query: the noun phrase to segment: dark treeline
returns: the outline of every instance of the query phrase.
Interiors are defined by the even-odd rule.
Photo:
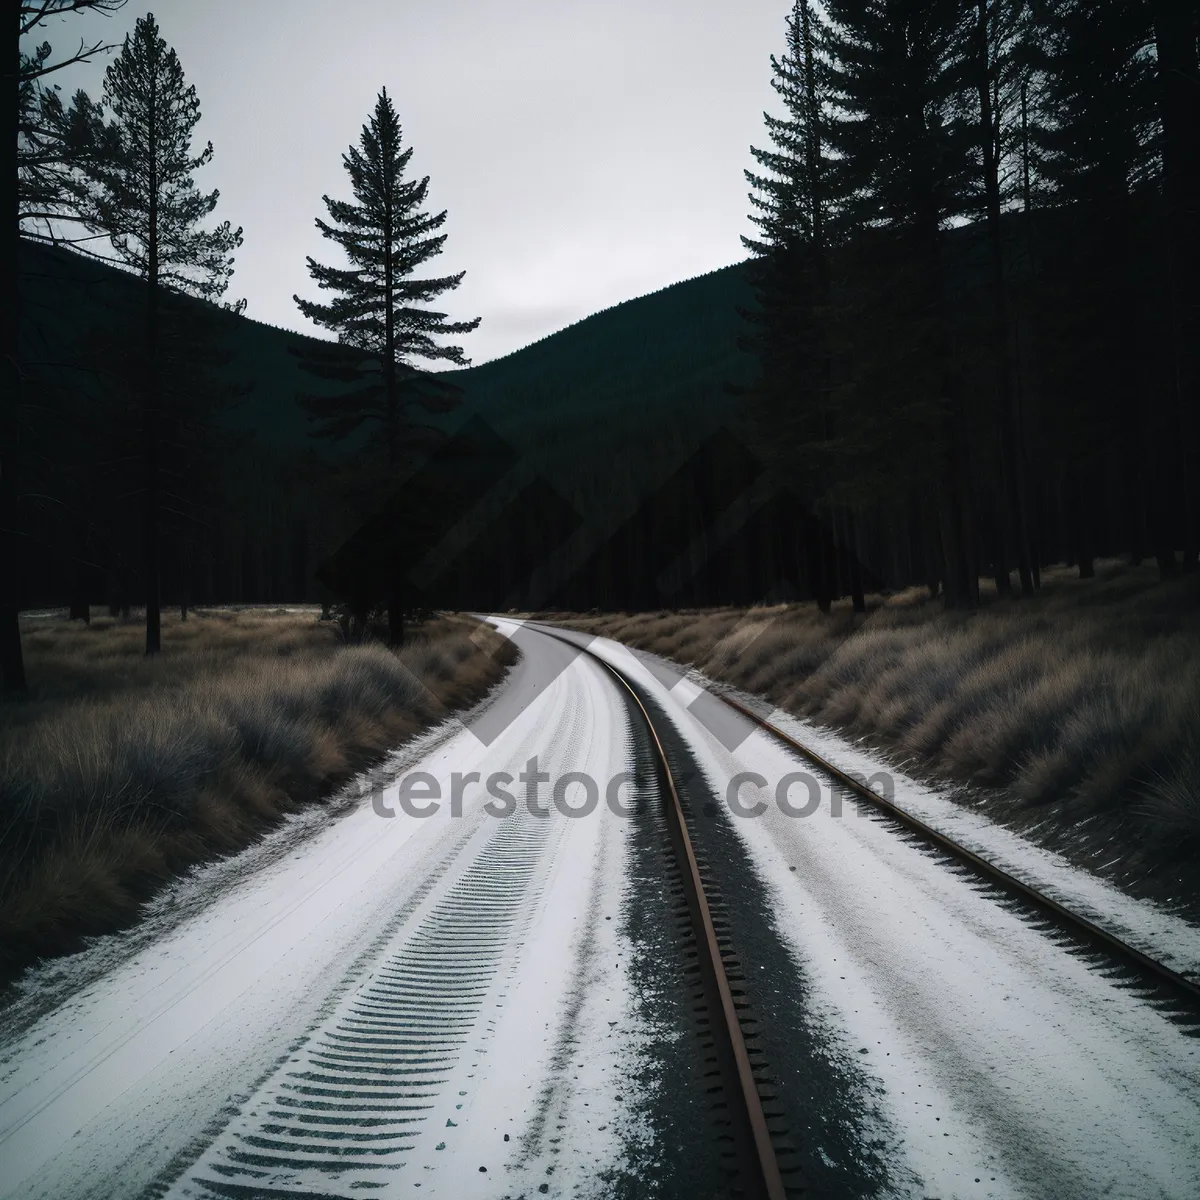
[[[21,483],[22,549],[19,578],[21,608],[68,605],[82,617],[89,605],[108,605],[114,614],[145,606],[144,504],[141,437],[142,404],[134,372],[137,356],[121,349],[136,343],[144,311],[144,285],[129,275],[65,250],[25,244],[21,256],[25,312],[22,341],[25,409]],[[163,603],[182,606],[214,603],[313,600],[315,563],[353,526],[315,486],[329,474],[328,465],[306,448],[241,426],[235,418],[254,403],[258,359],[270,360],[268,341],[246,337],[246,320],[188,296],[170,295],[162,307],[163,378],[160,585]]]
[[[635,475],[618,476],[636,450],[597,412],[589,445],[563,440],[569,471],[549,453],[483,507],[464,557],[416,580],[408,567],[435,554],[421,524],[403,519],[421,500],[398,494],[333,563],[340,592],[364,608],[393,569],[428,603],[634,609],[812,595],[824,609],[843,594],[862,610],[869,587],[927,584],[953,606],[977,604],[981,575],[1003,593],[1035,591],[1043,563],[1069,560],[1088,576],[1098,554],[1156,559],[1164,576],[1197,564],[1195,288],[1197,205],[1196,15],[1184,6],[1118,0],[1100,7],[1077,0],[948,0],[882,3],[853,2],[794,6],[784,54],[772,62],[784,116],[766,118],[771,149],[754,151],[759,170],[748,172],[760,235],[747,241],[756,303],[744,306],[758,379],[733,387],[743,398],[751,448],[771,467],[773,486],[742,468],[729,436],[703,424]],[[588,482],[603,461],[606,485],[593,505]]]
[[[34,0],[19,4],[13,169],[6,174],[14,191],[13,255],[0,273],[13,305],[8,341],[13,373],[4,393],[4,524],[10,585],[1,630],[5,690],[22,691],[25,681],[12,608],[22,600],[26,567],[42,550],[69,545],[71,612],[86,616],[91,573],[104,569],[113,607],[127,607],[136,562],[148,655],[159,651],[164,546],[175,563],[190,561],[198,512],[213,481],[214,439],[206,434],[223,396],[209,374],[220,361],[220,329],[245,303],[221,306],[242,230],[206,222],[220,197],[197,189],[193,173],[213,158],[211,143],[195,153],[191,144],[201,109],[177,56],[161,36],[151,13],[139,19],[106,70],[99,101],[80,90],[65,104],[52,78],[58,69],[114,47],[82,45],[74,57],[55,61],[51,44],[29,41],[51,18],[89,9],[116,11],[120,0]],[[22,239],[71,245],[95,257],[97,242],[107,241],[106,257],[143,281],[133,330],[101,317],[77,335],[73,354],[61,337],[71,301],[66,293],[52,298],[21,260]],[[176,589],[185,613],[189,588],[178,565]],[[209,303],[189,310],[171,301],[182,295]],[[135,499],[137,517],[126,512]]]
[[[59,61],[47,43],[21,54],[15,173],[17,217],[11,262],[13,363],[19,368],[5,393],[5,532],[11,542],[3,571],[9,609],[67,604],[72,615],[87,619],[90,605],[107,604],[114,614],[145,610],[148,653],[158,649],[158,607],[163,600],[179,606],[226,601],[281,601],[313,596],[314,563],[342,539],[357,517],[340,513],[335,499],[314,497],[313,482],[328,473],[306,449],[266,441],[229,416],[265,402],[277,416],[293,406],[295,375],[288,357],[240,316],[243,304],[222,304],[240,234],[227,223],[205,228],[218,194],[198,191],[191,176],[213,153],[189,148],[200,107],[176,57],[147,15],[112,60],[101,104],[79,91],[65,104],[52,82],[57,68],[107,49],[97,44]],[[120,3],[39,3],[22,4],[20,34],[31,36],[45,18],[89,7],[114,10]],[[19,648],[5,634],[5,689],[22,690]],[[287,397],[251,395],[254,383],[292,380]]]
[[[466,366],[462,349],[437,339],[476,327],[428,308],[462,276],[420,277],[442,246],[444,213],[423,212],[427,181],[406,177],[411,152],[385,92],[343,160],[354,202],[326,198],[320,227],[351,267],[308,264],[323,301],[296,301],[339,339],[322,343],[254,324],[223,300],[240,231],[208,220],[218,200],[191,183],[212,150],[189,147],[199,102],[150,16],[114,57],[102,98],[59,98],[50,46],[30,47],[40,18],[121,0],[21,4],[13,233],[0,274],[15,303],[6,306],[3,430],[1,650],[5,688],[23,687],[16,614],[21,606],[146,608],[148,652],[157,648],[156,605],[341,599],[358,610],[387,609],[396,638],[405,612],[425,607],[646,608],[815,596],[821,607],[879,586],[929,585],[953,605],[975,604],[981,576],[1005,592],[1036,589],[1042,564],[1067,560],[1087,575],[1100,554],[1156,559],[1164,575],[1197,565],[1197,288],[1200,100],[1195,6],[1132,0],[939,0],[933,3],[797,3],[772,71],[782,105],[749,177],[758,225],[750,262],[612,309],[493,364],[433,375],[414,367],[419,358]],[[163,160],[170,167],[168,220],[139,181],[147,79],[173,97]],[[484,461],[500,444],[509,466],[492,477]]]
[[[39,120],[41,100],[54,94],[50,78],[55,72],[108,49],[101,43],[81,44],[72,56],[55,59],[49,42],[32,43],[28,54],[22,41],[35,35],[50,15],[90,8],[110,12],[122,6],[124,0],[20,0],[17,6],[16,47],[10,46],[9,67],[5,69],[6,118],[11,157],[0,177],[9,229],[0,241],[0,455],[0,589],[0,674],[6,694],[24,694],[26,684],[18,619],[22,598],[20,565],[24,552],[21,512],[21,447],[25,421],[24,386],[25,366],[22,351],[22,292],[19,260],[25,223],[50,220],[64,191],[64,174],[69,170],[58,137]]]
[[[1098,554],[1156,558],[1164,576],[1197,564],[1197,233],[1200,228],[1200,84],[1196,6],[1161,0],[940,0],[920,3],[831,0],[821,8],[799,0],[788,20],[786,53],[771,61],[785,116],[766,118],[770,149],[755,150],[753,278],[758,300],[745,346],[758,356],[762,374],[746,396],[772,464],[892,586],[927,582],[956,606],[976,603],[979,576],[993,576],[1000,592],[1037,588],[1039,564],[1067,560],[1088,576]],[[827,605],[835,581],[818,579],[813,591]]]
[[[4,594],[0,598],[0,650],[5,691],[25,692],[17,612],[23,607],[69,603],[71,615],[88,620],[90,605],[106,601],[112,613],[145,610],[147,654],[158,653],[163,599],[187,613],[193,603],[326,599],[313,570],[375,508],[388,474],[409,465],[427,430],[407,417],[413,405],[438,412],[452,405],[460,389],[412,368],[412,356],[467,363],[460,348],[438,345],[433,335],[469,331],[478,321],[453,323],[423,307],[462,278],[412,280],[412,270],[439,252],[445,236],[432,234],[446,217],[419,212],[429,182],[402,178],[412,151],[402,147],[398,121],[384,92],[360,143],[344,157],[358,205],[325,198],[330,221],[316,225],[345,252],[350,269],[308,264],[317,284],[339,294],[329,305],[297,300],[304,314],[339,335],[335,344],[292,336],[280,362],[280,340],[240,319],[245,303],[223,302],[242,230],[209,220],[220,196],[199,190],[193,174],[213,157],[213,146],[193,146],[200,101],[151,13],[141,17],[119,48],[97,43],[61,59],[36,37],[53,19],[86,10],[116,11],[125,0],[30,0],[19,4],[13,164],[7,173],[15,219],[1,273],[8,290],[2,444]],[[81,90],[65,99],[53,79],[61,68],[115,50],[98,99]],[[333,457],[286,435],[305,423],[298,399],[321,434],[342,443]]]

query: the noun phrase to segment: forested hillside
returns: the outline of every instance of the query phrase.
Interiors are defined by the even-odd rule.
[[[856,563],[877,586],[935,582],[939,560],[921,513],[930,489],[927,449],[897,433],[873,468],[870,446],[848,447],[864,496],[852,531],[841,509],[816,506],[812,469],[830,450],[821,442],[809,457],[796,453],[795,429],[755,390],[759,361],[739,345],[755,328],[743,315],[756,306],[745,266],[738,264],[615,306],[491,363],[441,374],[462,389],[457,407],[431,420],[446,437],[479,421],[512,452],[504,470],[474,491],[469,446],[450,450],[442,485],[420,482],[438,471],[438,441],[407,457],[389,510],[387,486],[354,487],[364,452],[363,435],[332,443],[313,438],[297,395],[338,386],[304,372],[294,352],[313,340],[184,298],[173,301],[189,327],[202,312],[214,326],[199,363],[179,367],[192,390],[178,399],[196,424],[186,471],[182,462],[165,558],[166,597],[250,602],[327,597],[313,573],[372,514],[385,509],[386,524],[413,532],[399,549],[440,582],[424,598],[445,604],[658,605],[672,597],[652,580],[732,504],[747,500],[734,535],[717,533],[678,599],[748,601],[756,594],[813,595],[822,543],[829,543],[835,595],[850,592]],[[1155,233],[1162,215],[1153,193],[1145,195],[1134,224],[1135,263],[1127,304],[1138,320],[1124,332],[1132,389],[1116,408],[1089,392],[1091,331],[1064,309],[1082,239],[1079,214],[1061,209],[1004,218],[1005,258],[1011,283],[1036,565],[1124,551],[1163,483],[1149,468],[1157,443],[1169,454],[1170,424],[1152,401],[1169,386],[1168,264]],[[130,400],[112,374],[111,348],[129,340],[141,313],[137,278],[71,253],[28,245],[30,398],[39,397],[45,443],[30,469],[55,464],[55,500],[28,499],[31,526],[25,605],[51,604],[70,589],[119,604],[136,595],[136,520],[127,498]],[[967,431],[975,444],[969,485],[986,570],[1001,468],[992,427],[995,380],[984,342],[987,272],[981,225],[953,229],[945,241]],[[832,387],[849,386],[858,366],[852,357],[832,366]],[[456,518],[430,523],[430,505]]]
[[[753,362],[736,347],[742,323],[736,308],[753,302],[741,267],[733,266],[616,306],[489,364],[445,373],[463,392],[457,408],[433,420],[448,434],[478,417],[516,452],[523,483],[538,475],[590,515],[613,504],[634,505],[642,487],[688,454],[702,436],[733,416],[726,382],[747,380]],[[182,297],[171,301],[183,329],[204,317],[211,329],[203,344],[181,346],[178,373],[193,393],[176,398],[193,426],[190,466],[181,463],[165,564],[166,594],[171,600],[249,602],[319,597],[312,570],[360,520],[328,485],[331,470],[354,471],[362,437],[332,444],[315,440],[297,395],[338,385],[313,379],[293,353],[314,340]],[[95,602],[136,602],[136,518],[124,493],[136,487],[134,406],[114,352],[137,333],[144,284],[132,275],[64,249],[25,244],[22,255],[30,299],[25,334],[32,363],[26,391],[40,443],[24,489],[31,527],[22,606],[56,603],[72,588]],[[34,494],[34,475],[54,473],[54,501]]]
[[[748,261],[619,305],[492,363],[462,370],[471,346],[450,343],[479,324],[429,307],[464,277],[421,273],[443,248],[445,212],[423,212],[429,179],[405,177],[412,152],[386,87],[343,162],[354,202],[327,196],[317,226],[335,256],[306,262],[315,291],[297,307],[338,342],[309,339],[250,321],[222,303],[242,235],[190,178],[213,150],[172,158],[177,179],[149,204],[144,189],[146,140],[163,136],[141,68],[153,62],[177,96],[171,144],[190,145],[200,104],[149,14],[111,64],[100,103],[79,92],[68,106],[48,82],[47,46],[22,59],[18,256],[20,390],[6,430],[2,496],[18,596],[0,604],[10,674],[21,689],[15,605],[147,600],[147,652],[156,652],[157,594],[173,603],[327,597],[396,614],[422,607],[650,608],[815,597],[821,610],[848,593],[861,613],[864,588],[924,585],[952,607],[974,608],[983,577],[1002,594],[1034,595],[1042,565],[1067,561],[1086,578],[1101,554],[1155,560],[1163,578],[1200,565],[1196,264],[1200,261],[1200,99],[1195,15],[1160,2],[876,6],[796,0],[770,68],[778,104],[750,152]],[[29,240],[57,241],[63,229],[123,263],[124,273]]]
[[[747,379],[749,364],[736,345],[742,325],[737,309],[754,303],[742,266],[736,264],[609,308],[500,359],[446,376],[464,388],[463,416],[478,412],[504,434],[529,445],[554,437],[552,431],[584,426],[593,437],[601,424],[640,424],[673,414],[703,420],[728,409],[721,382]]]

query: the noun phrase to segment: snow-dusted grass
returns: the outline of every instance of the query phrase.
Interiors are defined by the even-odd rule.
[[[976,613],[947,612],[921,589],[870,598],[868,614],[856,617],[844,600],[824,617],[811,605],[577,617],[568,624],[696,667],[708,676],[764,696],[783,709],[866,739],[905,767],[928,777],[980,785],[989,813],[1161,895],[1178,894],[1200,859],[1200,577],[1161,584],[1154,569],[1101,562],[1095,580],[1078,580],[1065,567],[1044,572],[1041,594],[1029,600],[1005,600],[991,594]]]
[[[174,616],[165,623],[162,655],[144,658],[141,622],[39,623],[24,637],[28,671],[36,690],[28,704],[4,706],[0,716],[0,975],[37,956],[73,948],[81,935],[105,932],[126,923],[153,890],[199,860],[244,846],[284,813],[321,797],[365,765],[455,708],[479,698],[510,662],[507,646],[495,632],[463,617],[431,621],[397,654],[379,644],[343,646],[330,623],[320,624],[313,614],[257,611],[196,613],[185,623]]]

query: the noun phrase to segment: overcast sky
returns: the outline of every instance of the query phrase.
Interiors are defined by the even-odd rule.
[[[764,143],[762,111],[778,107],[769,84],[769,55],[783,51],[786,0],[341,0],[157,0],[152,11],[202,103],[198,140],[211,139],[216,155],[197,181],[222,193],[216,216],[245,227],[228,298],[246,297],[252,318],[316,333],[294,306],[293,293],[317,299],[304,258],[337,263],[339,251],[314,229],[323,194],[352,198],[340,156],[358,136],[381,87],[388,87],[413,154],[409,174],[431,176],[427,209],[448,211],[444,252],[423,273],[467,271],[463,284],[438,305],[457,319],[482,316],[482,324],[461,342],[475,364],[503,355],[612,304],[743,259],[739,235],[750,230],[744,169],[752,164],[748,146]],[[45,33],[60,56],[86,37],[120,41],[147,9],[143,0],[133,0],[109,19],[89,14],[49,22]],[[57,78],[67,92],[80,85],[98,97],[107,56]]]

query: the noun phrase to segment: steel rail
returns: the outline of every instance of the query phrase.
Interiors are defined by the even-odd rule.
[[[683,883],[696,924],[697,941],[719,998],[726,1041],[736,1068],[739,1092],[750,1131],[763,1195],[769,1200],[787,1200],[787,1195],[746,1047],[694,850],[684,816],[683,809],[666,753],[653,720],[636,689],[620,670],[599,655],[560,633],[541,628],[543,632],[586,654],[605,669],[628,693],[644,721],[655,749],[658,765],[668,793],[666,808],[667,820],[680,851]]]
[[[1111,953],[1152,974],[1193,1001],[1200,1001],[1200,981],[1190,979],[1127,943],[1106,929],[1051,898],[950,838],[879,794],[737,700],[720,693],[711,693],[798,753],[845,789],[874,805],[888,816],[937,846],[990,880],[1017,894],[1087,940],[1100,944]]]

